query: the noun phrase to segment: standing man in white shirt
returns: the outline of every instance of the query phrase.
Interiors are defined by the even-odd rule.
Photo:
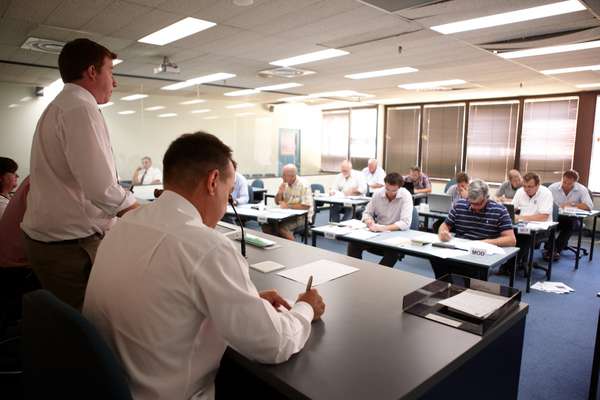
[[[330,195],[335,195],[340,194],[343,196],[348,196],[365,195],[367,191],[367,185],[365,181],[364,176],[361,172],[352,169],[352,163],[348,160],[344,160],[340,165],[340,174],[337,175],[333,186]],[[341,204],[332,204],[330,208],[330,221],[336,222],[340,222],[340,213],[343,213],[343,220],[351,219],[352,209],[349,207],[345,207]]]
[[[107,126],[98,106],[108,102],[116,83],[112,74],[112,61],[117,56],[104,47],[87,39],[75,39],[63,47],[58,60],[61,77],[65,84],[64,88],[47,107],[38,122],[34,136],[31,152],[30,173],[31,188],[27,200],[27,207],[21,227],[25,234],[25,249],[33,270],[44,288],[49,290],[62,300],[77,308],[81,308],[88,279],[97,249],[105,233],[114,222],[115,216],[121,216],[138,205],[132,193],[123,189],[117,182],[117,175]]]
[[[553,199],[552,194],[548,188],[540,184],[540,178],[538,174],[533,172],[528,172],[523,177],[523,186],[517,190],[512,201],[515,209],[515,222],[528,222],[532,221],[545,222],[551,222],[553,219]],[[517,247],[520,248],[518,257],[519,267],[523,267],[526,262],[530,249],[530,241],[528,235],[517,235]]]
[[[378,161],[375,159],[370,159],[367,166],[361,171],[364,175],[368,188],[368,193],[372,194],[375,190],[384,187],[384,181],[386,174],[384,170],[380,167],[378,167]]]
[[[411,225],[413,212],[413,205],[412,196],[409,191],[402,187],[403,183],[403,179],[401,175],[397,173],[390,173],[385,178],[385,187],[376,191],[367,206],[362,219],[370,231],[377,232],[381,232],[401,230],[409,230]],[[381,250],[373,246],[360,243],[348,242],[347,255],[361,259],[363,250],[383,256],[379,264],[392,267],[398,259],[398,252],[391,250]]]
[[[152,166],[152,159],[148,156],[142,157],[142,165],[137,167],[133,174],[132,183],[133,186],[140,185],[158,184],[162,183],[162,172],[157,168]]]
[[[222,356],[228,344],[249,358],[266,363],[281,363],[302,349],[311,333],[311,321],[321,318],[325,305],[315,288],[300,294],[292,307],[274,290],[259,292],[250,279],[248,264],[232,241],[213,229],[225,212],[235,177],[230,148],[213,135],[199,132],[181,136],[170,145],[163,159],[165,190],[156,201],[127,215],[107,234],[99,250],[86,295],[83,314],[91,320],[113,349],[124,367],[135,400],[156,399],[182,400],[214,398],[214,379]]]
[[[281,208],[304,210],[308,210],[308,221],[312,221],[314,210],[314,205],[311,188],[306,180],[297,176],[297,167],[293,164],[287,164],[282,169],[282,182],[275,197],[275,203]],[[279,223],[269,223],[261,225],[262,230],[266,233],[280,236],[289,240],[294,240],[294,231],[298,229],[304,228],[305,220],[304,216],[299,216]]]

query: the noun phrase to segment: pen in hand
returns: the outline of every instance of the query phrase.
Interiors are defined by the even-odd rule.
[[[309,278],[306,288],[306,292],[308,292],[311,290],[312,286],[313,278],[312,274]]]

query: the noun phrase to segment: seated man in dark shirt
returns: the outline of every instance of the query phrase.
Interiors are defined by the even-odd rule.
[[[514,246],[516,242],[511,219],[506,208],[501,204],[489,199],[489,186],[481,180],[474,180],[468,185],[468,199],[461,199],[454,203],[447,218],[437,231],[441,241],[449,241],[451,237],[450,231],[455,232],[456,237],[474,240],[479,240],[502,247]],[[487,279],[487,276],[476,274],[473,270],[458,266],[452,260],[438,259],[432,259],[431,264],[437,278],[449,273],[455,273],[480,279]]]

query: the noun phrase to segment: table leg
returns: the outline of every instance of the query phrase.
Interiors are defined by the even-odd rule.
[[[316,247],[317,241],[317,234],[314,232],[312,232],[312,246],[315,247]]]
[[[575,268],[577,270],[579,265],[579,261],[581,248],[582,235],[583,227],[583,219],[582,217],[579,221],[578,239],[577,246]]]
[[[306,213],[305,216],[304,236],[304,241],[303,239],[304,244],[307,244],[308,242],[308,213]]]
[[[550,228],[551,242],[551,255],[547,268],[548,268],[547,273],[547,280],[550,281],[551,279],[551,274],[553,262],[553,256],[555,252],[555,248],[556,236],[555,227]]]
[[[532,231],[530,234],[530,242],[529,257],[527,269],[528,269],[527,273],[526,286],[526,292],[529,293],[530,291],[531,280],[533,268],[533,258],[535,247],[535,243],[536,231]]]
[[[352,206],[352,219],[355,219],[356,215],[356,206],[354,203]]]
[[[593,257],[594,246],[595,242],[596,225],[597,219],[597,215],[593,217],[593,224],[591,241],[589,253],[589,261],[592,261]]]
[[[427,215],[424,216],[425,232],[429,232],[429,216]]]
[[[514,283],[516,274],[518,259],[518,251],[515,255],[513,264],[510,272],[509,281],[509,285],[511,288],[514,287]]]

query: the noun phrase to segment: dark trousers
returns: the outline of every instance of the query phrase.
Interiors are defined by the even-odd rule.
[[[555,250],[559,252],[566,249],[568,245],[569,240],[572,235],[574,231],[578,230],[580,226],[580,221],[577,219],[564,216],[559,216],[558,221],[558,228],[557,226],[558,234]]]
[[[330,207],[330,221],[335,222],[339,222],[342,220],[347,220],[351,219],[352,215],[352,208],[350,207],[345,207],[341,204],[331,204]],[[343,217],[344,218],[340,219],[340,214],[343,213]]]
[[[362,259],[362,252],[365,251],[378,255],[383,256],[379,264],[384,266],[393,267],[397,260],[401,259],[402,257],[398,255],[397,251],[391,250],[385,250],[378,248],[376,248],[368,244],[349,242],[347,249],[347,255],[355,258]]]
[[[517,239],[516,245],[519,249],[518,256],[517,254],[518,260],[518,265],[522,265],[527,264],[531,246],[531,240],[529,235],[521,234],[516,234],[516,241]]]
[[[445,259],[430,259],[430,263],[432,267],[436,280],[443,276],[451,273],[461,275],[472,278],[483,280],[487,280],[487,270],[483,269],[476,269],[472,268],[459,264],[454,261]],[[513,262],[512,260],[509,262]]]

